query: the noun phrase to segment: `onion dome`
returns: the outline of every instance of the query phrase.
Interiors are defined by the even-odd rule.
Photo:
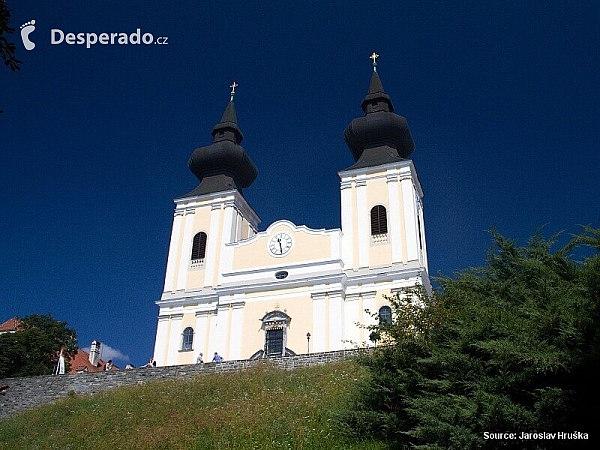
[[[371,57],[374,61],[374,70],[372,75],[368,92],[362,101],[361,106],[364,113],[363,117],[353,119],[344,131],[343,136],[356,162],[350,169],[369,167],[400,161],[407,158],[414,149],[414,144],[405,118],[394,113],[393,104],[389,96],[384,90],[376,68],[375,60],[378,55],[374,53]]]
[[[258,175],[257,168],[241,145],[243,135],[237,123],[237,118],[233,98],[237,84],[233,83],[231,99],[220,121],[212,130],[213,144],[195,149],[188,163],[189,170],[200,180],[199,186],[185,196],[201,195],[236,189],[241,193],[243,188],[248,188]]]

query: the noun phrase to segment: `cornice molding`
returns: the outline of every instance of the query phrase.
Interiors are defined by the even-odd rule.
[[[228,286],[224,285],[214,288],[220,296],[225,296],[231,294],[236,294],[262,292],[274,292],[274,291],[300,287],[310,287],[326,283],[343,285],[345,278],[343,273],[339,272],[334,274],[324,274],[313,276],[306,276],[296,279],[287,279],[279,281],[270,281],[261,280],[256,282],[238,283],[232,284]]]
[[[173,199],[176,206],[176,211],[183,209],[193,208],[194,210],[205,206],[210,205],[211,210],[219,209],[223,207],[233,206],[238,209],[245,218],[255,227],[261,222],[260,218],[240,193],[236,190],[231,190],[196,196]]]
[[[264,231],[258,232],[249,238],[232,243],[226,243],[225,247],[240,247],[251,244],[264,237],[269,237],[272,235],[275,228],[282,225],[286,226],[290,229],[290,233],[297,232],[302,232],[313,235],[331,235],[342,232],[340,228],[328,229],[323,228],[321,229],[312,229],[304,225],[296,225],[292,222],[288,220],[279,220],[274,222]]]
[[[371,180],[379,178],[385,178],[388,182],[392,182],[389,177],[397,176],[399,181],[407,179],[412,179],[416,190],[419,196],[423,197],[423,192],[413,160],[408,159],[406,160],[382,165],[342,171],[338,172],[338,176],[340,177],[341,183],[348,183],[354,181],[359,182],[362,176],[367,180]]]
[[[284,270],[288,271],[310,267],[325,266],[338,265],[336,266],[343,267],[343,263],[341,259],[330,259],[326,260],[316,260],[297,263],[293,263],[284,265],[280,264],[275,264],[254,269],[240,270],[222,274],[223,279],[240,276],[274,272],[273,276],[276,271]],[[281,284],[284,280],[281,280],[273,283]]]

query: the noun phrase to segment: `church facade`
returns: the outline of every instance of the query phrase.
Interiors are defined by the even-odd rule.
[[[422,201],[423,193],[414,164],[408,157],[415,147],[405,118],[394,113],[392,101],[382,87],[374,59],[374,68],[368,92],[362,102],[363,116],[353,120],[344,131],[344,138],[356,162],[350,167],[339,172],[341,203],[341,229],[312,229],[283,219],[270,224],[265,231],[258,231],[259,217],[243,197],[243,189],[248,188],[259,172],[241,145],[243,136],[238,124],[232,95],[221,120],[212,130],[213,144],[194,150],[188,165],[201,182],[194,190],[176,200],[163,294],[157,303],[159,310],[154,356],[158,366],[196,363],[200,355],[208,363],[215,352],[230,360],[337,350],[369,345],[369,331],[363,328],[377,320],[392,320],[386,297],[419,284],[430,292]]]

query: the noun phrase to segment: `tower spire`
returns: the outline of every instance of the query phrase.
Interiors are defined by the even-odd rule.
[[[243,135],[238,125],[234,102],[235,88],[239,85],[234,81],[231,85],[230,99],[219,123],[215,125],[212,131],[213,144],[195,149],[188,163],[188,167],[200,181],[199,186],[185,196],[200,195],[236,189],[241,193],[243,188],[249,187],[258,175],[257,168],[241,145]]]
[[[370,57],[373,61],[373,70],[368,91],[361,103],[364,116],[353,120],[344,131],[344,138],[354,157],[356,162],[350,169],[355,168],[373,166],[399,161],[408,157],[414,149],[414,144],[405,118],[394,113],[394,107],[391,99],[384,89],[377,71],[377,59],[379,55],[374,52]]]

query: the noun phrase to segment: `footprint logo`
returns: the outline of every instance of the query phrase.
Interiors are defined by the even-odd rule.
[[[21,34],[22,40],[26,50],[32,50],[35,48],[35,44],[29,39],[29,35],[35,30],[35,20],[31,20],[30,22],[27,22],[21,25]]]

